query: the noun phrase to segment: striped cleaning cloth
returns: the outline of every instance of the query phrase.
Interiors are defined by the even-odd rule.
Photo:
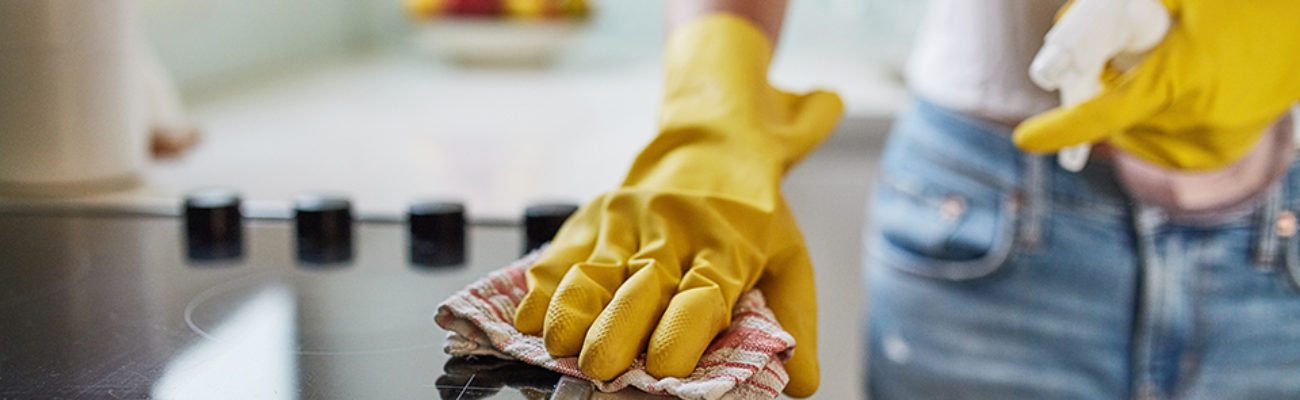
[[[760,291],[752,290],[744,294],[735,305],[731,326],[716,338],[707,349],[695,371],[686,378],[654,378],[645,371],[644,356],[639,357],[627,371],[611,381],[597,381],[582,374],[578,367],[577,357],[554,358],[548,354],[540,337],[521,334],[513,325],[514,311],[527,292],[525,271],[538,258],[538,251],[468,286],[439,305],[435,321],[441,327],[449,331],[443,350],[454,356],[492,356],[505,359],[515,359],[561,373],[591,381],[598,390],[610,393],[631,386],[650,393],[675,396],[685,399],[772,399],[777,397],[789,380],[782,364],[792,354],[795,344],[793,337],[783,330],[767,307]]]

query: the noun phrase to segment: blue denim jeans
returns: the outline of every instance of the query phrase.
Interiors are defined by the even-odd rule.
[[[1178,223],[1157,210],[1130,202],[1105,161],[1095,161],[1078,174],[1057,167],[1054,157],[1023,154],[1010,143],[1008,131],[919,100],[897,123],[883,155],[882,172],[872,196],[866,239],[870,294],[868,388],[872,399],[1300,399],[1300,242],[1291,225],[1300,209],[1300,165],[1294,165],[1249,214],[1212,227]]]

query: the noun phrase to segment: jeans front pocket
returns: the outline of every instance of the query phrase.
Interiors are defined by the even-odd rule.
[[[983,198],[910,182],[901,182],[895,177],[880,180],[875,193],[872,217],[873,229],[870,248],[877,262],[922,276],[952,280],[967,280],[986,276],[993,273],[1006,262],[1013,247],[1017,206],[1014,196],[1007,194]]]
[[[961,148],[936,146],[931,142],[914,140],[906,129],[891,138],[882,163],[882,175],[877,181],[869,211],[868,250],[874,263],[925,277],[953,280],[968,280],[990,275],[1007,262],[1015,244],[1019,203],[1016,191],[1010,182],[987,173],[991,166],[1005,167],[1015,161]]]

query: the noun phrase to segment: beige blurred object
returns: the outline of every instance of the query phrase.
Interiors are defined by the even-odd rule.
[[[133,0],[0,0],[0,193],[63,195],[96,192],[133,186],[146,161],[144,141],[145,122],[141,101],[130,94],[138,84],[138,77],[133,70],[131,39],[135,15]]]
[[[420,46],[441,58],[456,64],[476,66],[538,66],[547,64],[557,58],[574,40],[587,24],[586,20],[565,18],[549,19],[458,18],[443,18],[419,22],[416,40]]]
[[[151,130],[183,148],[193,141],[194,129],[184,116],[175,87],[146,44],[137,19],[136,0],[0,0],[0,195],[75,196],[136,187],[149,156],[147,141]]]

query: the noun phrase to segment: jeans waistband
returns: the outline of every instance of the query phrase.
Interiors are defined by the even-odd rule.
[[[918,98],[914,105],[913,113],[925,124],[930,125],[927,129],[908,129],[908,133],[925,137],[913,138],[939,146],[952,146],[953,151],[972,155],[971,159],[982,159],[981,171],[996,178],[1010,189],[1020,190],[1031,197],[1036,193],[1088,205],[1105,212],[1123,214],[1131,203],[1116,178],[1114,167],[1104,159],[1089,163],[1082,172],[1071,172],[1058,167],[1055,155],[1026,154],[1012,143],[1010,129],[969,117]]]
[[[1143,225],[1177,223],[1160,211],[1136,206],[1125,193],[1113,164],[1105,158],[1094,158],[1082,172],[1066,171],[1058,166],[1055,155],[1036,155],[1023,152],[1012,143],[1010,129],[969,117],[918,98],[911,111],[898,120],[899,124],[923,124],[915,129],[900,129],[913,139],[929,146],[947,146],[951,153],[982,161],[975,168],[1005,189],[1017,191],[1022,198],[1020,225],[1021,245],[1033,245],[1041,238],[1044,216],[1053,208],[1065,205],[1115,219],[1137,218],[1144,221],[1132,221]],[[1254,252],[1259,265],[1282,265],[1289,270],[1300,287],[1300,234],[1291,228],[1300,212],[1300,159],[1289,164],[1284,177],[1267,189],[1268,193],[1253,211],[1225,224],[1252,227],[1255,231]]]

